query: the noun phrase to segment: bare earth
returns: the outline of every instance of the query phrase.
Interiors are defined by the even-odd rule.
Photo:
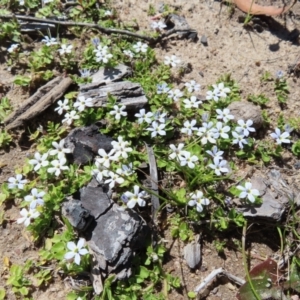
[[[207,0],[179,0],[175,1],[165,0],[164,3],[181,7],[179,14],[185,17],[191,27],[197,31],[199,40],[203,34],[207,37],[208,45],[204,46],[200,41],[180,40],[175,37],[166,39],[163,43],[154,46],[160,62],[167,55],[175,54],[182,62],[191,64],[192,70],[186,74],[178,86],[182,87],[185,82],[192,79],[201,84],[203,96],[205,94],[207,86],[214,83],[223,74],[230,73],[233,79],[240,84],[243,99],[249,94],[256,94],[263,93],[272,100],[267,105],[267,110],[272,120],[276,120],[281,112],[286,117],[299,117],[300,105],[299,96],[299,79],[295,76],[289,76],[288,81],[290,93],[288,103],[284,110],[281,109],[271,86],[261,82],[260,78],[267,71],[274,75],[278,70],[282,70],[286,73],[289,65],[297,62],[299,58],[298,39],[293,43],[287,39],[289,34],[294,28],[299,28],[300,12],[300,6],[298,2],[286,16],[273,18],[260,18],[265,25],[261,33],[252,27],[245,29],[239,21],[239,16],[246,16],[236,8],[230,17],[230,6]],[[198,269],[192,272],[188,268],[183,260],[183,243],[179,241],[173,242],[167,230],[165,234],[165,238],[170,249],[165,268],[174,275],[179,276],[184,287],[181,292],[172,291],[168,299],[187,299],[187,291],[193,290],[213,269],[222,267],[231,273],[244,279],[244,271],[240,246],[241,231],[236,230],[220,237],[220,241],[227,237],[228,244],[223,255],[218,254],[213,243],[216,233],[204,232],[202,247],[202,260]],[[34,259],[38,257],[38,252],[23,227],[16,224],[15,220],[19,217],[18,200],[0,208],[5,211],[5,221],[0,228],[0,240],[1,258],[8,258],[11,263],[23,264],[28,259]],[[279,251],[279,239],[275,228],[264,226],[263,230],[257,226],[251,229],[247,237],[247,244],[252,256],[251,262],[252,266],[269,256],[275,256]],[[118,13],[121,21],[126,22],[136,19],[140,31],[150,31],[150,17],[146,14],[151,3],[157,10],[160,0],[120,0],[111,2]],[[21,166],[28,154],[33,152],[34,147],[24,141],[20,142],[22,135],[20,130],[14,137],[15,143],[7,150],[0,150],[0,183],[6,181],[8,177],[15,173],[15,169]],[[2,95],[6,95],[16,109],[29,95],[20,88],[11,83],[13,75],[0,64],[0,88],[3,84],[6,90]],[[38,290],[33,294],[33,299],[64,299],[67,292],[71,290],[70,280],[64,280],[56,273],[52,284],[44,290]],[[215,300],[227,300],[234,299],[238,288],[233,284],[221,278],[211,286],[209,292],[200,299]],[[7,275],[7,268],[5,263],[0,263],[0,286],[5,286]],[[293,168],[292,161],[287,157],[285,168]],[[265,6],[271,4],[282,6],[281,2],[260,2]],[[12,292],[7,291],[9,300],[16,298]],[[246,174],[246,169],[239,172]]]

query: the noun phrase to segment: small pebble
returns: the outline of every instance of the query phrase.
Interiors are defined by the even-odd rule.
[[[233,284],[229,282],[228,284],[227,282],[227,287],[231,290],[235,290],[236,289],[234,285]]]
[[[207,46],[208,45],[208,41],[206,36],[204,35],[202,35],[200,40],[201,44],[204,44],[202,45]]]
[[[295,169],[298,169],[296,170],[300,169],[300,161],[296,162],[294,165]]]

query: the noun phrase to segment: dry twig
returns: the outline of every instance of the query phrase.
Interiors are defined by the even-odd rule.
[[[29,16],[12,14],[8,15],[0,15],[0,19],[14,19],[31,22],[38,22],[43,24],[47,23],[48,24],[53,24],[68,27],[72,26],[76,26],[94,28],[106,34],[117,34],[134,37],[147,41],[150,43],[156,43],[160,41],[164,38],[176,33],[182,32],[186,32],[186,29],[177,29],[175,28],[168,31],[155,38],[148,36],[143,35],[126,30],[122,30],[111,28],[106,28],[98,24],[92,23],[77,22],[65,21],[56,20],[44,18],[40,18]]]

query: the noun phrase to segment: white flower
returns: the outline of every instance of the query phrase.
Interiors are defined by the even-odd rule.
[[[224,154],[224,151],[219,151],[217,147],[217,146],[214,145],[212,148],[212,151],[208,150],[205,152],[207,153],[211,156],[213,157],[211,158],[215,158],[215,157],[221,160],[222,159],[223,159],[222,155]]]
[[[24,197],[24,200],[27,202],[29,202],[30,208],[31,209],[35,209],[37,205],[43,206],[44,204],[43,196],[46,194],[44,191],[38,192],[39,191],[35,188],[34,187],[31,191],[31,195],[28,195]]]
[[[124,55],[125,55],[131,58],[135,57],[134,56],[133,52],[129,50],[125,50],[123,51]]]
[[[64,155],[67,153],[71,153],[71,149],[67,148],[64,147],[64,139],[58,143],[56,142],[52,142],[52,145],[55,149],[49,151],[49,154],[53,156],[56,155],[57,155],[59,159],[66,156]]]
[[[214,131],[214,129],[210,129],[212,130],[209,130],[203,133],[202,137],[201,138],[201,143],[202,145],[206,145],[208,141],[209,142],[213,144],[215,144],[219,134]],[[200,129],[200,127],[198,132],[199,134]]]
[[[209,114],[208,112],[204,112],[201,116],[203,122],[208,122],[209,120],[210,115]]]
[[[229,92],[230,94],[230,89],[228,87],[224,87],[224,83],[220,83],[217,85],[213,85],[214,89],[218,92],[218,96],[222,98],[225,98],[226,97]]]
[[[145,109],[140,109],[139,113],[136,113],[135,116],[136,117],[138,118],[138,123],[140,124],[144,122],[148,123],[149,125],[152,121],[153,113],[151,112],[147,112],[146,114]]]
[[[127,207],[131,209],[135,207],[135,206],[137,202],[139,206],[142,207],[146,206],[146,201],[142,198],[147,196],[147,193],[143,192],[139,192],[139,186],[135,185],[134,188],[134,193],[128,191],[123,194],[128,198]]]
[[[19,0],[19,5],[22,6],[26,3],[25,2],[24,0]]]
[[[49,162],[47,161],[48,153],[46,153],[42,155],[38,152],[37,151],[34,155],[34,159],[29,160],[29,164],[34,165],[34,171],[37,171],[42,167],[48,166]]]
[[[168,93],[170,90],[170,86],[169,88],[167,84],[163,82],[164,83],[157,84],[157,94],[159,94]]]
[[[199,128],[197,134],[198,136],[202,136],[205,135],[206,132],[212,129],[213,125],[213,123],[211,122],[203,122],[202,125],[203,126]]]
[[[121,156],[122,157],[126,159],[127,157],[128,159],[128,154],[126,153],[132,152],[133,149],[129,147],[126,147],[130,144],[128,143],[130,142],[124,141],[122,136],[119,136],[118,139],[118,141],[112,141],[111,143],[115,152],[115,157],[117,158]]]
[[[165,55],[164,64],[167,65],[171,65],[172,67],[176,67],[178,63],[179,64],[181,62],[180,59],[179,59],[174,55],[170,56],[172,57],[166,56]]]
[[[154,113],[153,116],[154,121],[156,121],[160,123],[163,123],[164,124],[166,120],[166,117],[167,113],[163,113],[159,111],[158,111]]]
[[[91,98],[87,98],[86,100],[84,96],[79,96],[77,100],[74,104],[74,107],[78,109],[79,112],[80,110],[80,112],[84,111],[85,107],[93,107],[93,99]]]
[[[270,134],[270,136],[274,139],[275,139],[277,144],[280,145],[283,143],[290,143],[290,139],[287,138],[291,136],[290,135],[288,131],[287,133],[286,131],[282,133],[281,132],[279,128],[275,128],[275,132]]]
[[[209,205],[210,203],[209,199],[203,197],[203,192],[198,190],[198,191],[195,192],[190,194],[191,199],[188,203],[189,206],[195,206],[196,204],[196,208],[198,212],[202,212],[203,210],[203,205]]]
[[[189,168],[194,168],[195,166],[195,162],[199,161],[198,160],[198,157],[194,155],[192,156],[191,157],[191,153],[187,151],[186,150],[180,158],[179,157],[180,163],[180,165],[183,166],[188,165]]]
[[[230,110],[227,108],[226,108],[222,110],[220,109],[216,109],[217,115],[217,119],[222,119],[222,121],[226,123],[230,120],[233,120],[234,118],[234,116],[230,114]]]
[[[182,92],[178,89],[173,90],[175,91],[171,90],[168,93],[168,98],[171,98],[175,101],[173,102],[177,102],[180,98],[181,97],[183,96],[183,92]]]
[[[214,163],[215,164],[209,164],[209,167],[214,170],[215,174],[219,176],[222,174],[220,173],[227,173],[229,172],[228,168],[224,167],[227,165],[227,161],[225,160],[220,160],[220,159],[216,157],[213,159]]]
[[[9,184],[8,182],[8,187],[9,189],[13,189],[17,187],[19,189],[23,189],[25,184],[28,182],[26,179],[22,179],[23,177],[23,175],[21,174],[16,174],[16,177],[10,177],[8,180]]]
[[[93,37],[95,38],[91,38],[93,39],[91,40],[93,45],[96,47],[100,44],[100,39],[97,37]]]
[[[48,37],[50,36],[45,36],[43,40],[42,38],[42,42],[46,44],[46,46],[48,46],[57,45],[58,43],[56,38]]]
[[[73,260],[74,258],[74,262],[78,265],[80,265],[81,257],[79,257],[89,253],[87,249],[83,248],[85,244],[85,240],[82,238],[80,238],[77,244],[77,245],[73,242],[68,242],[67,245],[68,250],[70,250],[70,252],[67,252],[64,256],[65,259],[68,260]]]
[[[107,16],[112,16],[113,14],[110,10],[106,10],[108,11],[105,11],[104,15]]]
[[[105,51],[104,51],[100,53],[99,51],[97,55],[96,53],[96,61],[99,62],[108,63],[109,61],[113,56],[112,54],[108,53]],[[107,47],[106,45],[105,47]]]
[[[95,164],[97,168],[98,169],[93,169],[91,172],[92,175],[95,176],[96,176],[96,180],[100,183],[102,183],[103,179],[103,177],[108,177],[108,171],[102,164],[98,162],[96,157]]]
[[[181,127],[181,132],[188,135],[189,136],[191,136],[193,132],[194,131],[199,129],[197,127],[193,127],[195,126],[197,121],[194,119],[190,121],[186,120],[184,123],[184,127],[182,129]]]
[[[152,131],[151,133],[151,137],[155,137],[158,135],[156,134],[162,135],[166,135],[166,131],[164,130],[166,125],[162,123],[160,125],[158,122],[154,121],[151,125],[153,127],[149,127],[145,130]]]
[[[39,217],[40,215],[40,213],[34,209],[29,209],[29,211],[25,208],[23,208],[20,212],[20,213],[22,217],[17,219],[17,223],[19,224],[24,223],[25,227],[29,226],[32,220]]]
[[[239,198],[247,198],[251,203],[255,202],[255,196],[259,196],[260,194],[258,190],[256,189],[252,189],[252,183],[250,182],[246,182],[244,187],[240,185],[236,188],[242,191],[239,196]]]
[[[206,94],[206,100],[214,100],[216,102],[220,101],[219,100],[219,90],[215,89],[212,91],[207,91]]]
[[[111,171],[109,172],[108,173],[108,177],[110,177],[109,179],[105,180],[105,184],[109,184],[110,189],[114,188],[116,184],[121,184],[125,181],[124,180],[120,175],[122,175],[122,171],[121,169],[117,169],[116,172]]]
[[[70,113],[66,113],[64,117],[66,117],[62,120],[63,124],[65,122],[69,125],[71,125],[74,120],[79,119],[79,116],[75,110],[71,110],[73,111],[70,111]]]
[[[56,175],[54,176],[59,176],[63,170],[69,170],[69,167],[65,165],[66,163],[67,162],[65,157],[60,157],[59,160],[55,160],[51,161],[51,165],[54,166],[47,169],[49,170],[46,170],[50,173],[54,173]]]
[[[66,98],[65,97],[64,101],[60,100],[57,102],[58,106],[58,107],[53,110],[56,111],[57,111],[60,116],[63,112],[64,111],[68,111],[70,108],[68,104],[69,100]]]
[[[151,23],[151,28],[155,30],[160,31],[167,27],[166,24],[161,21],[157,22],[155,21]]]
[[[135,52],[137,53],[141,52],[146,53],[147,51],[148,45],[139,41],[140,42],[138,42],[134,45],[133,46]]]
[[[244,137],[244,136],[241,132],[237,132],[233,131],[232,134],[235,139],[232,142],[232,144],[239,144],[239,146],[242,150],[243,149],[244,145],[248,144],[248,142]]]
[[[130,165],[122,165],[122,175],[127,176],[129,176],[133,174],[134,172],[133,168],[133,164],[131,163],[128,164]]]
[[[99,164],[104,166],[105,168],[109,168],[110,166],[110,162],[116,160],[115,153],[115,149],[113,149],[108,153],[103,149],[99,149],[98,152],[99,156],[96,160]]]
[[[195,91],[199,91],[200,89],[200,84],[196,83],[196,81],[194,80],[189,81],[191,82],[186,82],[185,85],[187,88],[187,90],[191,93]]]
[[[13,44],[6,50],[10,53],[15,52],[15,51],[19,46],[19,44]]]
[[[84,70],[79,70],[80,73],[82,78],[87,78],[91,76],[91,71],[87,69],[82,69]]]
[[[97,54],[95,54],[96,56],[97,57],[101,57],[106,54],[108,53],[108,46],[104,46],[100,44],[99,44],[95,47],[97,48],[92,51]]]
[[[222,122],[217,122],[216,126],[217,127],[211,130],[215,133],[216,133],[215,137],[218,138],[220,136],[225,139],[228,139],[229,138],[229,134],[228,136],[227,132],[230,132],[230,127],[226,125],[224,127]]]
[[[184,148],[184,144],[183,143],[179,143],[177,148],[174,144],[170,144],[169,146],[173,152],[169,155],[169,158],[173,159],[177,158],[176,159],[180,160],[185,153],[187,151],[181,150]]]
[[[127,116],[127,112],[123,110],[127,109],[126,108],[124,105],[120,107],[121,106],[115,105],[114,104],[113,110],[109,112],[111,115],[115,115],[115,119],[118,120],[120,120],[121,116]]]
[[[238,123],[240,126],[236,127],[235,130],[235,131],[240,132],[242,132],[244,136],[248,137],[250,132],[255,132],[255,128],[251,127],[252,124],[253,126],[253,121],[250,119],[245,122],[243,121],[245,120],[238,120],[237,124]]]
[[[201,102],[203,101],[198,100],[196,96],[191,96],[190,99],[185,99],[184,98],[183,103],[185,103],[185,107],[186,109],[195,108],[199,108],[199,104],[203,103]]]
[[[61,54],[60,55],[70,54],[72,51],[73,46],[72,45],[62,44],[61,45],[61,49],[60,49],[57,51]]]

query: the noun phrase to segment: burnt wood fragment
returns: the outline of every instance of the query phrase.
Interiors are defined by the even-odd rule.
[[[98,153],[98,150],[101,148],[108,152],[113,148],[111,144],[113,139],[100,133],[98,125],[90,125],[92,126],[77,128],[73,129],[65,139],[65,146],[71,150],[71,154],[74,162],[78,164],[86,164],[92,162],[94,158]]]
[[[39,115],[44,111],[57,100],[62,97],[65,92],[69,87],[73,81],[68,77],[56,77],[40,88],[26,101],[15,111],[7,117],[4,121],[5,126],[7,130],[13,129],[24,125],[24,123],[33,118]]]
[[[143,90],[140,84],[132,82],[127,81],[115,82],[105,85],[104,86],[102,81],[99,82],[83,85],[80,86],[80,91],[78,97],[83,96],[86,98],[92,98],[94,101],[94,107],[101,107],[106,105],[110,96],[115,97],[118,102],[123,105],[127,106],[128,109],[135,109],[143,107],[147,103],[147,99]]]

